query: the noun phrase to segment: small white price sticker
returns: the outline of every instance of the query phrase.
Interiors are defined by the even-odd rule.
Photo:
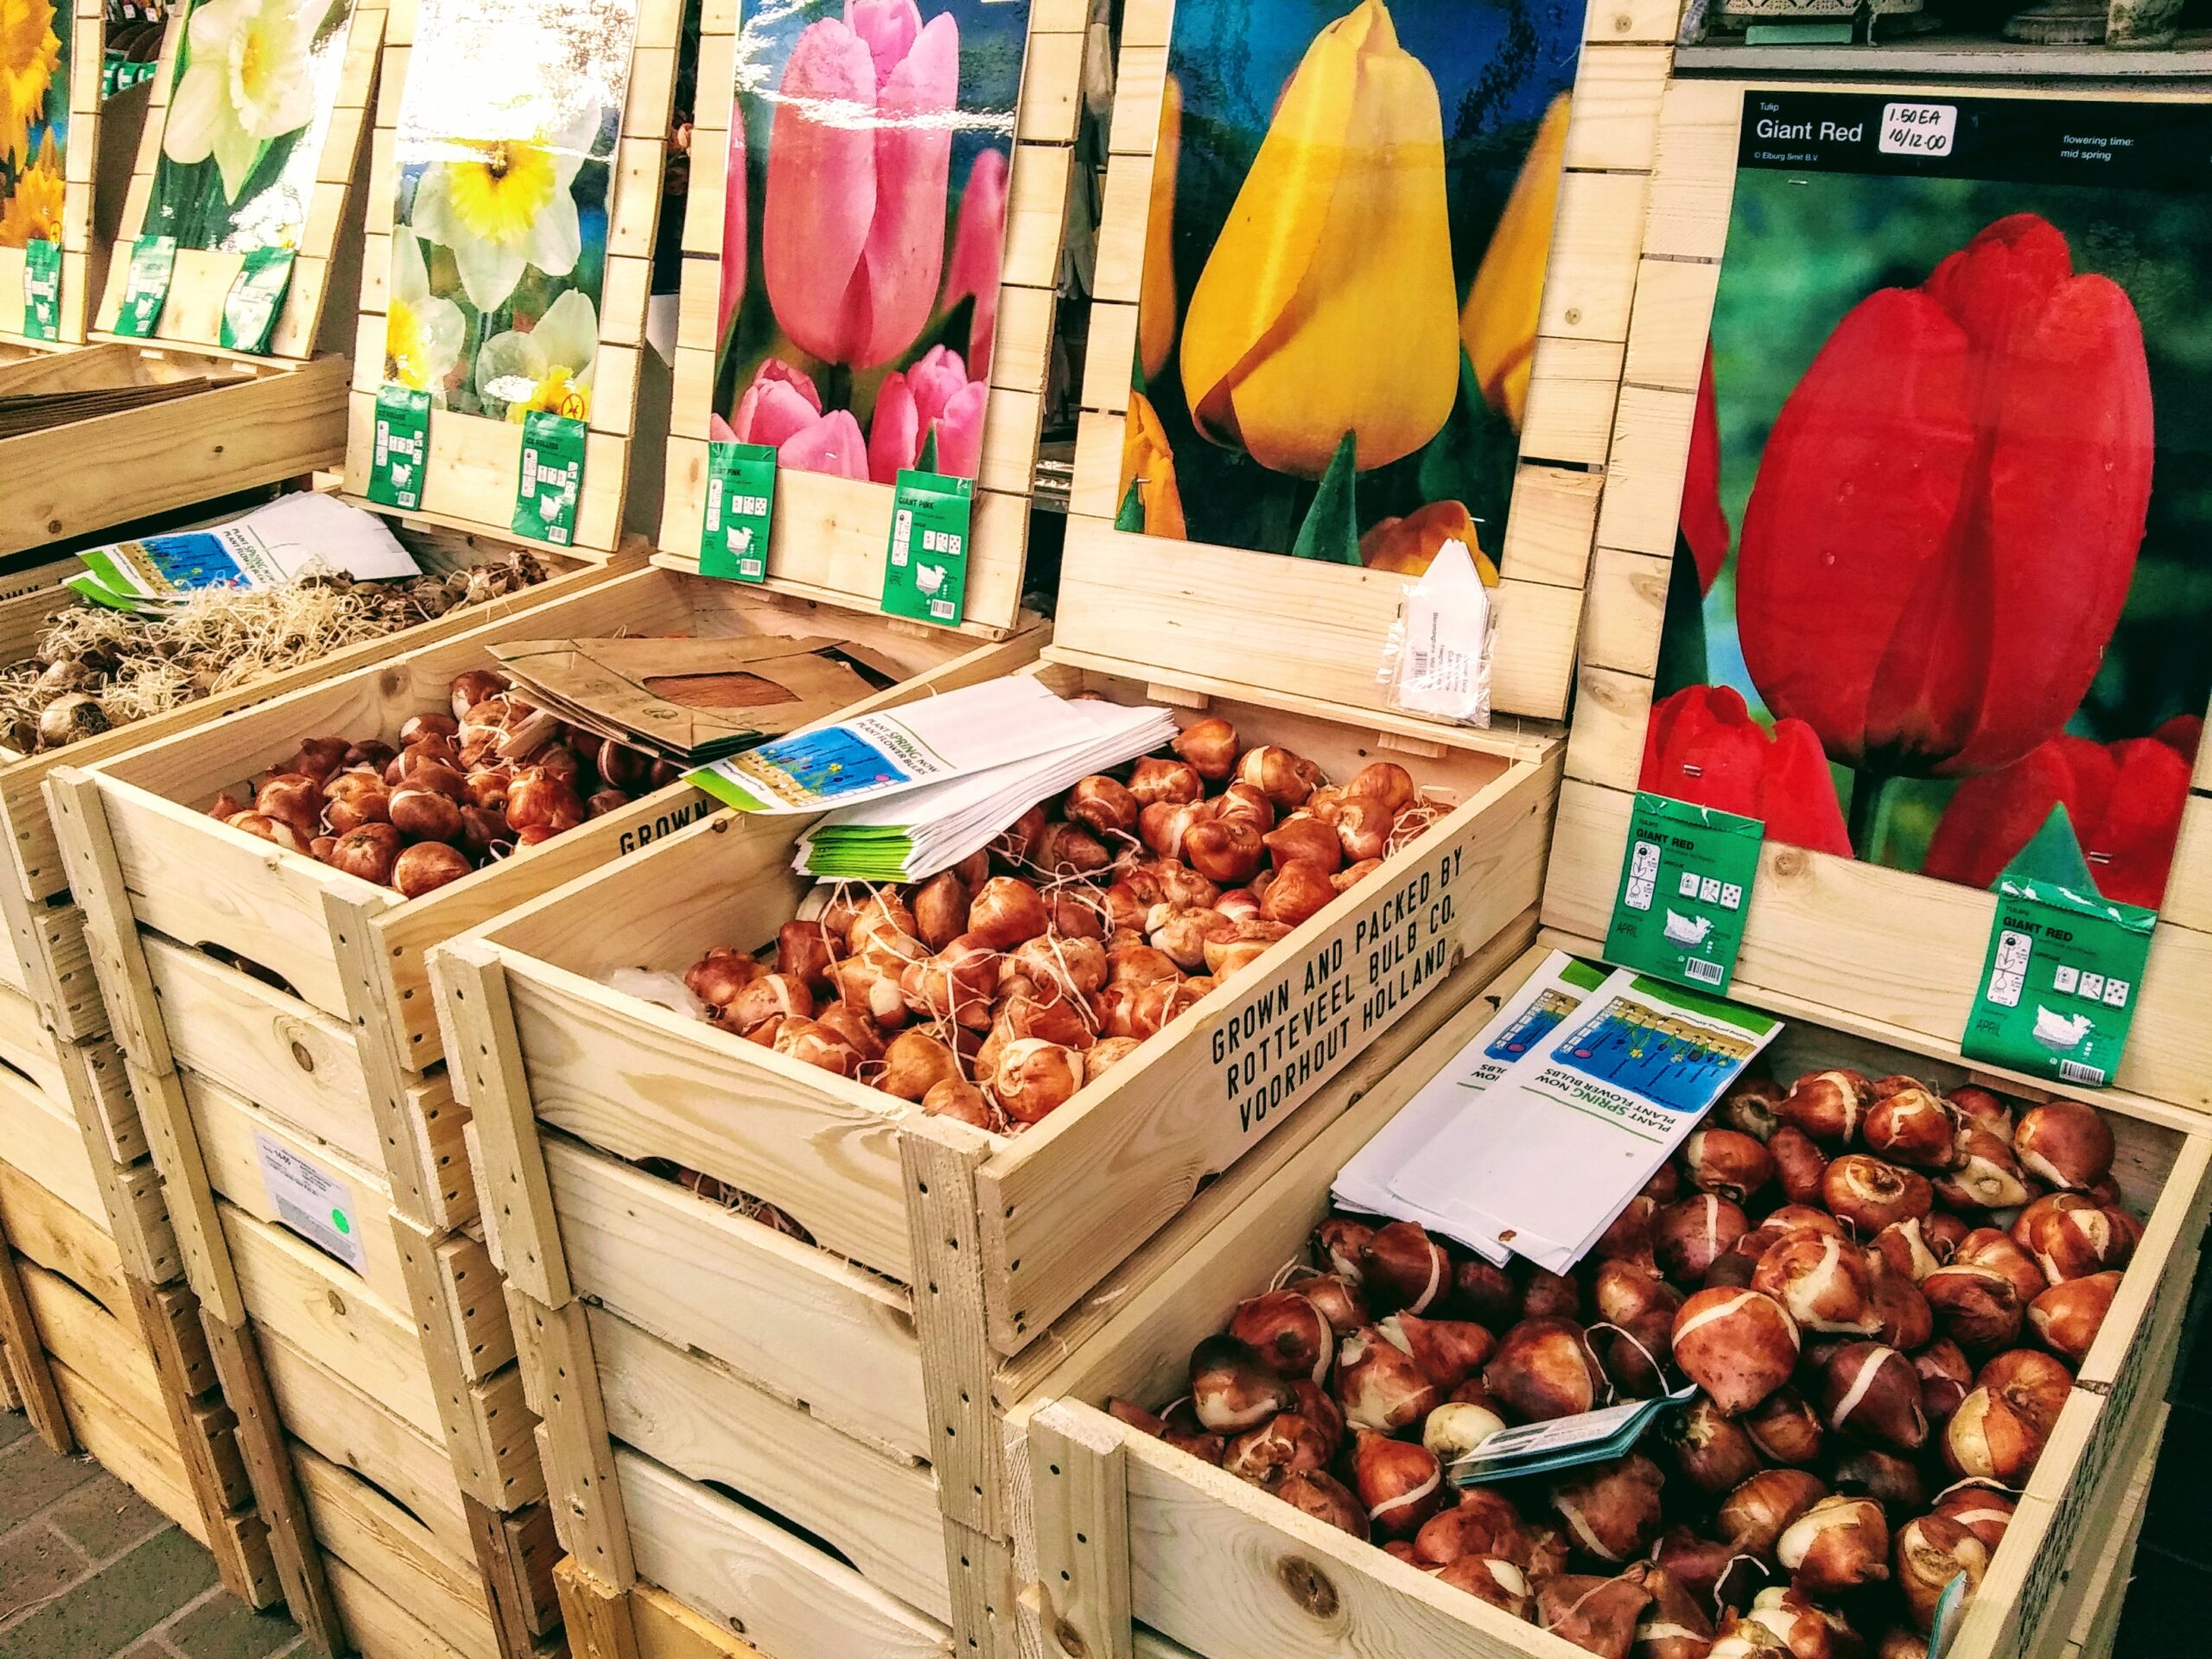
[[[1937,157],[1949,155],[1952,149],[1957,115],[1956,105],[1919,103],[1889,103],[1885,105],[1878,148],[1881,153],[1913,155]]]

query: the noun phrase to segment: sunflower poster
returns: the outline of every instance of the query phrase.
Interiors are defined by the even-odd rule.
[[[306,226],[324,143],[336,102],[353,0],[194,0],[186,16],[163,123],[160,156],[141,234],[174,238],[179,248],[242,254],[268,249],[296,249]]]
[[[1518,448],[1585,10],[1565,0],[1219,0],[1175,9],[1146,226],[1136,348],[1124,434],[1119,526],[1152,535],[1418,575],[1449,538],[1465,543],[1493,582]]]
[[[0,0],[0,247],[20,249],[33,241],[60,242],[63,227],[64,160],[68,135],[72,17],[49,0]]]
[[[1986,889],[2044,832],[2069,840],[2103,899],[2155,909],[2165,893],[2212,682],[2212,111],[2199,105],[1860,94],[1745,92],[1729,230],[1694,429],[1642,787],[1763,819],[1770,839]]]
[[[397,200],[385,344],[385,381],[428,393],[435,407],[520,424],[532,410],[588,420],[607,254],[612,174],[638,29],[637,0],[423,0],[395,133]]]
[[[727,173],[712,438],[773,446],[780,466],[889,485],[929,453],[935,472],[973,480],[981,461],[1018,98],[1029,15],[1028,0],[789,0],[745,7],[735,49],[736,96]]]

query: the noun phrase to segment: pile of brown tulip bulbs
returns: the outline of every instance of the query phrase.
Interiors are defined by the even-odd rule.
[[[1833,1070],[1732,1090],[1569,1276],[1465,1258],[1412,1224],[1332,1217],[1314,1234],[1315,1264],[1237,1307],[1228,1330],[1195,1350],[1186,1395],[1157,1414],[1116,1401],[1115,1414],[1497,1606],[1615,1659],[1923,1659],[1937,1599],[1956,1575],[1979,1585],[2141,1236],[2111,1181],[2114,1138],[2098,1110],[2074,1101],[2015,1108],[1980,1087],[1941,1093],[1911,1078]],[[1564,1417],[1684,1385],[1694,1400],[1624,1459],[1457,1492],[1443,1469],[1503,1427]]]
[[[1334,786],[1312,761],[1277,745],[1243,746],[1230,721],[1210,716],[1185,728],[1166,754],[1139,759],[1120,776],[1086,776],[1053,803],[1033,808],[986,850],[911,887],[843,888],[818,916],[785,924],[765,956],[719,947],[690,967],[684,981],[718,1026],[764,1046],[997,1134],[1017,1132],[1039,1122],[1415,838],[1441,815],[1402,766],[1377,761]]]
[[[502,758],[502,741],[536,711],[512,694],[500,675],[477,669],[451,681],[448,709],[416,714],[398,728],[397,742],[333,735],[307,739],[291,759],[270,771],[251,791],[251,804],[226,791],[209,809],[210,817],[413,899],[520,849],[537,844],[675,780],[675,767],[632,747],[571,728],[556,728],[518,760]]]

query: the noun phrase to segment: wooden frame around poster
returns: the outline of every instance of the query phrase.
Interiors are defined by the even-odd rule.
[[[963,631],[988,639],[1018,627],[1034,471],[1054,334],[1057,291],[1081,105],[1088,0],[1032,0],[1008,190],[1007,224],[981,463],[975,493]],[[734,114],[738,0],[706,0],[702,30],[665,487],[658,563],[696,570],[702,531],[715,357],[728,135]],[[810,599],[874,608],[881,602],[892,518],[892,487],[779,468],[766,587]]]
[[[454,528],[486,531],[516,543],[583,556],[612,553],[620,547],[634,443],[647,308],[683,6],[683,0],[640,0],[621,132],[612,162],[605,274],[599,310],[600,345],[573,543],[558,544],[518,535],[511,527],[521,461],[523,425],[445,410],[432,411],[423,506],[406,517]],[[396,128],[416,31],[416,0],[389,0],[383,68],[375,111],[344,493],[365,506],[375,409],[385,359],[384,336],[397,189]]]
[[[63,159],[64,197],[58,336],[51,340],[33,339],[21,331],[26,253],[21,248],[0,248],[0,319],[12,320],[0,322],[0,346],[48,352],[83,346],[87,339],[88,296],[99,273],[93,254],[93,205],[99,158],[105,22],[104,0],[65,0],[55,8],[72,25],[68,139]]]
[[[1544,922],[1595,955],[1607,931],[1642,760],[1698,385],[1732,211],[1743,98],[1749,91],[1867,92],[1866,83],[1678,80],[1666,92],[1618,423],[1598,533],[1574,718],[1544,905]],[[1990,894],[1937,879],[1772,842],[1764,851],[1731,995],[1807,1018],[1850,1016],[1856,1029],[1907,1047],[1955,1049],[1961,1039],[1983,963],[1996,901]],[[2212,748],[2199,756],[2125,1058],[2108,1092],[2212,1111]],[[2133,88],[2067,85],[2038,90],[1881,84],[1893,96],[2154,99],[2162,94]],[[1992,1069],[1991,1075],[2015,1085],[2041,1081]]]
[[[1149,669],[1274,689],[1336,707],[1346,719],[1389,708],[1375,677],[1406,581],[1394,575],[1116,531],[1122,435],[1135,343],[1147,212],[1175,0],[1129,0],[1125,16],[1054,655],[1138,674]],[[1640,253],[1647,188],[1679,8],[1672,0],[1592,0],[1586,16],[1502,572],[1491,702],[1497,715],[1554,721],[1565,716]]]
[[[177,55],[189,22],[189,10],[181,4],[168,16],[118,232],[92,338],[190,346],[196,352],[252,362],[299,363],[314,357],[319,346],[344,345],[343,334],[334,327],[334,340],[321,339],[326,305],[334,284],[344,289],[355,262],[359,214],[351,211],[385,25],[387,0],[354,0],[333,113],[320,154],[312,198],[283,304],[272,324],[266,353],[226,352],[220,344],[225,301],[245,263],[245,254],[179,248],[167,297],[150,336],[142,341],[113,333],[128,283],[130,250],[143,230],[162,149]]]

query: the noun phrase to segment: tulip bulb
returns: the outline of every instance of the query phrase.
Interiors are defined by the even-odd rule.
[[[1526,1319],[1506,1332],[1483,1372],[1483,1382],[1507,1410],[1525,1421],[1545,1421],[1586,1413],[1592,1408],[1598,1396],[1600,1372],[1582,1327],[1565,1319]]]
[[[1127,788],[1141,810],[1157,804],[1193,804],[1203,798],[1205,780],[1196,769],[1185,762],[1147,756],[1135,763]]]
[[[1738,1486],[1724,1499],[1715,1515],[1715,1527],[1721,1539],[1735,1551],[1762,1556],[1770,1554],[1784,1529],[1828,1494],[1825,1483],[1808,1471],[1793,1468],[1764,1470]]]
[[[2031,1198],[2007,1141],[1967,1120],[1955,1135],[1952,1166],[1935,1179],[1935,1195],[1954,1209],[2003,1209],[2025,1205]]]
[[[1936,1340],[1912,1356],[1914,1369],[1920,1380],[1923,1409],[1932,1424],[1947,1422],[1972,1386],[1973,1370],[1961,1348],[1946,1337]]]
[[[1420,1422],[1438,1405],[1440,1392],[1422,1371],[1409,1349],[1395,1341],[1378,1325],[1362,1326],[1343,1338],[1337,1353],[1336,1396],[1349,1425],[1386,1433],[1397,1433]]]
[[[1275,1496],[1300,1511],[1364,1541],[1370,1536],[1365,1510],[1351,1490],[1325,1472],[1300,1471],[1287,1475],[1273,1488]]]
[[[1288,1383],[1274,1372],[1249,1344],[1226,1334],[1206,1338],[1193,1351],[1190,1370],[1192,1404],[1200,1424],[1210,1432],[1238,1434],[1296,1405],[1296,1395]]]
[[[1999,1271],[2012,1281],[2018,1299],[2024,1306],[2040,1295],[2050,1281],[2040,1266],[2008,1233],[1995,1228],[1979,1228],[1967,1233],[1953,1253],[1951,1265],[1986,1268]]]
[[[1611,1580],[1564,1573],[1537,1580],[1537,1622],[1547,1630],[1569,1643],[1596,1654],[1627,1655],[1638,1624],[1652,1597],[1643,1584],[1648,1568],[1639,1562]]]
[[[1713,1262],[1750,1229],[1749,1219],[1738,1205],[1713,1193],[1702,1193],[1662,1207],[1652,1220],[1652,1248],[1658,1264],[1669,1277],[1684,1284],[1700,1281]]]
[[[1449,1394],[1480,1369],[1495,1350],[1496,1340],[1484,1326],[1465,1321],[1424,1319],[1408,1311],[1389,1316],[1377,1327],[1386,1339],[1411,1353],[1424,1376],[1442,1394]]]
[[[1373,1231],[1360,1245],[1359,1282],[1370,1302],[1378,1306],[1418,1313],[1425,1313],[1448,1292],[1452,1283],[1452,1266],[1444,1249],[1415,1222],[1397,1220]]]
[[[1170,745],[1174,753],[1207,780],[1219,783],[1232,775],[1242,750],[1236,728],[1225,719],[1210,716],[1195,721],[1182,729]]]
[[[1794,1586],[1808,1596],[1832,1596],[1888,1578],[1891,1536],[1880,1504],[1869,1498],[1837,1495],[1822,1498],[1783,1529],[1775,1546],[1777,1562],[1791,1573]]]
[[[392,868],[391,884],[405,899],[416,899],[463,878],[472,872],[467,858],[454,847],[435,842],[424,842],[407,848],[400,853]]]
[[[399,832],[387,823],[368,823],[339,836],[325,861],[344,873],[381,885],[391,885],[396,861],[403,850]]]
[[[2061,1099],[2032,1107],[2019,1118],[2011,1141],[2021,1170],[2056,1187],[2078,1191],[2092,1187],[2109,1175],[2116,1151],[2113,1132],[2101,1112],[2085,1103]]]
[[[1832,1069],[1800,1077],[1776,1109],[1782,1120],[1825,1146],[1847,1147],[1858,1136],[1871,1103],[1871,1084],[1862,1074],[1845,1069]]]
[[[1919,1168],[1947,1168],[1954,1154],[1957,1120],[1951,1108],[1931,1090],[1915,1084],[1883,1096],[1868,1109],[1863,1136],[1870,1149],[1882,1158]]]
[[[1667,1434],[1676,1470],[1692,1484],[1708,1495],[1719,1496],[1736,1488],[1762,1467],[1759,1452],[1738,1421],[1724,1414],[1710,1396],[1700,1393],[1675,1420]]]
[[[1888,1163],[1866,1154],[1847,1154],[1830,1163],[1823,1174],[1822,1198],[1829,1211],[1854,1230],[1859,1237],[1870,1238],[1888,1225],[1927,1215],[1932,1207],[1933,1191],[1928,1178],[1915,1171]]]
[[[1007,1042],[1000,1054],[987,1088],[990,1096],[1009,1118],[1020,1124],[1035,1124],[1079,1091],[1085,1079],[1083,1057],[1073,1049],[1039,1039],[1026,1038]]]
[[[1103,839],[1128,835],[1135,830],[1142,804],[1128,788],[1113,778],[1094,774],[1077,781],[1070,790],[1065,804],[1066,817]]]
[[[1897,1452],[1916,1451],[1927,1440],[1928,1422],[1922,1402],[1919,1376],[1904,1354],[1876,1343],[1849,1343],[1830,1356],[1821,1370],[1818,1395],[1821,1417],[1830,1428]]]
[[[1295,1289],[1277,1289],[1239,1304],[1230,1322],[1229,1333],[1250,1345],[1272,1369],[1286,1378],[1306,1377],[1318,1384],[1325,1378],[1334,1355],[1335,1341],[1328,1322],[1313,1303]]]
[[[2028,1306],[2027,1320],[2037,1338],[2060,1357],[2077,1365],[2085,1358],[2094,1342],[2119,1288],[2122,1276],[2119,1272],[2107,1271],[2059,1282],[2041,1292]]]
[[[1953,1263],[1929,1275],[1920,1288],[1945,1332],[1966,1349],[1983,1351],[2004,1347],[2018,1338],[2024,1314],[2018,1290],[2007,1276],[1995,1268]]]
[[[2136,1237],[2132,1230],[2119,1224],[2117,1214],[2081,1194],[2063,1192],[2035,1201],[2013,1224],[2012,1237],[2029,1255],[2049,1282],[2056,1283],[2123,1267],[2132,1254]]]
[[[1937,1514],[1909,1519],[1897,1531],[1894,1546],[1895,1576],[1910,1616],[1921,1631],[1932,1631],[1936,1607],[1952,1580],[1963,1572],[1968,1578],[1968,1594],[1977,1588],[1987,1567],[1991,1551],[1965,1528]]]
[[[1772,1464],[1793,1465],[1808,1465],[1819,1459],[1824,1434],[1821,1418],[1793,1387],[1785,1385],[1772,1391],[1740,1419],[1745,1432],[1764,1457]]]
[[[1617,1566],[1640,1554],[1657,1536],[1661,1528],[1662,1475],[1656,1465],[1638,1452],[1624,1459],[1580,1471],[1554,1490],[1551,1505],[1576,1545],[1586,1553]]]
[[[1681,1162],[1691,1185],[1701,1192],[1718,1195],[1739,1205],[1773,1179],[1776,1168],[1764,1142],[1752,1135],[1730,1128],[1707,1128],[1694,1131],[1682,1144]]]
[[[1225,1471],[1253,1484],[1271,1487],[1290,1473],[1325,1473],[1330,1458],[1327,1445],[1319,1430],[1295,1412],[1285,1410],[1227,1441],[1222,1466]]]
[[[1491,1407],[1470,1402],[1449,1401],[1431,1409],[1422,1426],[1422,1443],[1444,1464],[1448,1465],[1474,1452],[1483,1442],[1508,1426],[1502,1415]]]
[[[1716,1114],[1728,1127],[1750,1135],[1764,1144],[1782,1124],[1777,1109],[1785,1091],[1769,1078],[1745,1078],[1730,1086],[1719,1103]]]
[[[1259,746],[1244,752],[1239,759],[1236,775],[1239,780],[1257,786],[1279,810],[1288,810],[1300,805],[1324,780],[1320,769],[1307,759],[1275,746]]]
[[[1503,1558],[1466,1555],[1444,1566],[1437,1573],[1438,1581],[1483,1599],[1517,1619],[1529,1619],[1535,1605],[1530,1580],[1517,1564]]]
[[[1732,1417],[1749,1411],[1786,1382],[1796,1366],[1800,1342],[1797,1325],[1781,1302],[1758,1290],[1703,1289],[1686,1300],[1675,1318],[1673,1332],[1674,1363],[1710,1395],[1719,1410]]]
[[[1442,1473],[1435,1456],[1421,1445],[1390,1439],[1365,1428],[1357,1435],[1352,1457],[1353,1486],[1364,1507],[1372,1535],[1411,1540],[1441,1505]]]
[[[1819,1203],[1828,1157],[1812,1137],[1793,1125],[1783,1124],[1767,1139],[1767,1148],[1776,1167],[1777,1178],[1785,1197],[1795,1205]]]
[[[1753,1288],[1777,1300],[1797,1325],[1810,1332],[1870,1336],[1880,1329],[1880,1319],[1873,1305],[1871,1273],[1861,1250],[1833,1235],[1806,1229],[1794,1231],[1770,1247],[1759,1258],[1753,1277]]]

